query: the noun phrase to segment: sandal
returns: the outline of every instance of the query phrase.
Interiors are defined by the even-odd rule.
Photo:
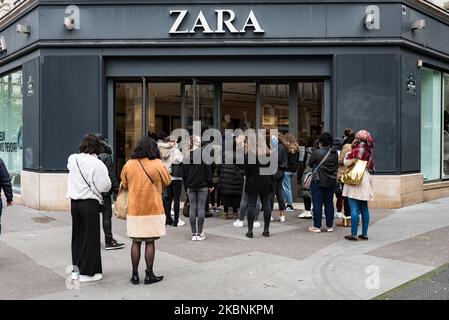
[[[357,238],[352,235],[347,235],[349,236],[345,236],[344,238],[351,241],[357,241]]]

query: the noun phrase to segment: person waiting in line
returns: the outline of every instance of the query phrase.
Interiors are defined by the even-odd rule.
[[[318,148],[318,139],[313,143],[313,147],[306,148],[303,163],[303,168],[304,168],[300,183],[301,183],[301,191],[303,199],[304,205],[304,211],[298,215],[298,218],[303,219],[312,219],[313,215],[312,214],[312,196],[311,192],[310,187],[306,187],[304,183],[306,175],[313,170],[310,165],[310,158],[314,149],[314,148]]]
[[[274,210],[274,205],[275,195],[278,201],[280,220],[281,222],[285,222],[285,213],[284,215],[285,208],[285,204],[282,189],[282,184],[284,176],[285,171],[288,163],[287,152],[285,147],[282,143],[277,136],[272,136],[271,139],[272,143],[277,149],[277,154],[278,164],[277,171],[273,177],[273,190],[271,196],[270,202],[271,206],[271,210]]]
[[[233,219],[238,219],[238,209],[240,205],[242,195],[243,185],[243,176],[242,171],[239,165],[235,164],[235,142],[233,150],[227,150],[224,152],[222,164],[218,165],[217,170],[219,174],[220,178],[220,187],[222,195],[224,211],[222,216],[226,219],[230,218],[229,213],[229,209],[232,208],[233,212]],[[234,160],[232,164],[225,164],[226,153]]]
[[[340,219],[344,218],[343,209],[343,200],[341,182],[339,178],[340,167],[340,163],[339,165],[339,170],[337,173],[337,182],[335,190],[336,203],[336,207],[337,211],[335,214],[335,218]],[[334,137],[333,147],[336,151],[337,150],[338,157],[340,157],[344,141],[343,138]]]
[[[243,174],[243,184],[242,191],[243,189],[240,205],[238,212],[239,212],[239,216],[237,220],[233,224],[234,227],[244,227],[244,221],[247,215],[248,207],[248,199],[247,194],[248,193],[244,192],[246,184],[246,177],[245,166],[240,166]],[[261,207],[260,197],[257,198],[255,215],[253,224],[253,228],[260,228],[260,223],[258,220],[260,211],[262,206]],[[236,144],[240,149],[238,150],[246,150],[247,146],[247,140],[245,135],[239,135],[236,139]]]
[[[339,160],[338,158],[339,165],[339,169],[337,177],[337,181],[339,185],[341,192],[343,192],[344,185],[341,181],[341,177],[346,168],[344,165],[344,159],[346,154],[352,150],[352,143],[355,138],[355,133],[351,132],[345,140],[344,140],[342,149],[339,155]],[[337,211],[342,212],[342,206],[344,210],[343,215],[341,222],[336,225],[339,226],[350,226],[350,220],[351,216],[349,202],[348,198],[342,195],[341,196],[341,200],[337,199]]]
[[[192,241],[200,241],[205,240],[206,236],[203,231],[206,207],[206,201],[209,191],[213,190],[211,166],[204,163],[202,157],[201,138],[197,136],[192,136],[190,140],[190,158],[188,163],[183,162],[183,178],[184,184],[187,189],[190,204],[189,215],[189,219],[191,227],[192,235],[191,237]]]
[[[161,156],[161,160],[171,175],[172,183],[165,187],[163,193],[164,207],[166,218],[166,225],[171,225],[175,227],[186,225],[179,217],[180,209],[180,202],[182,187],[182,165],[183,157],[182,152],[178,149],[176,136],[168,136],[162,141],[158,141],[158,146]],[[171,216],[172,203],[174,203],[174,220]]]
[[[71,201],[72,229],[72,260],[73,268],[72,279],[82,282],[97,281],[102,279],[101,247],[100,240],[100,206],[103,202],[103,193],[107,193],[111,188],[111,182],[107,168],[103,162],[96,157],[102,151],[100,143],[97,137],[93,134],[88,134],[83,137],[79,146],[79,153],[70,155],[68,159],[67,167],[69,171],[68,178],[68,187],[67,196]]]
[[[209,212],[213,214],[214,213],[218,213],[222,211],[221,207],[222,199],[221,192],[219,186],[220,179],[217,170],[217,163],[216,165],[214,161],[211,166],[211,169],[213,173],[213,191],[211,191],[209,195],[210,203],[210,207]]]
[[[338,161],[338,152],[332,147],[333,143],[333,138],[331,134],[325,131],[319,138],[319,148],[313,150],[309,163],[315,172],[313,176],[311,185],[313,208],[313,226],[309,227],[309,231],[317,233],[321,232],[322,217],[323,203],[325,208],[325,213],[327,232],[333,232],[334,208],[333,199],[337,181]]]
[[[244,166],[246,175],[246,183],[244,191],[248,200],[248,213],[247,217],[248,221],[248,230],[245,237],[253,238],[253,228],[256,215],[257,199],[260,198],[264,215],[264,229],[262,235],[265,237],[269,237],[269,231],[272,207],[270,202],[274,184],[274,175],[266,175],[261,173],[261,168],[268,167],[270,163],[263,165],[259,162],[259,157],[265,156],[266,157],[270,156],[270,149],[267,144],[265,138],[262,134],[258,134],[257,138],[258,142],[256,145],[249,143],[246,149],[245,162]],[[256,159],[256,163],[249,163],[249,159]]]
[[[145,249],[146,275],[144,280],[144,284],[151,284],[162,280],[164,276],[158,276],[154,274],[153,268],[155,256],[155,241],[166,234],[165,225],[165,217],[162,196],[163,189],[171,183],[171,178],[170,174],[160,159],[160,153],[158,149],[157,143],[153,138],[147,137],[143,137],[137,144],[131,155],[131,159],[127,161],[121,172],[122,187],[128,190],[127,234],[132,240],[131,252],[132,272],[131,282],[135,285],[140,283],[138,269],[141,253],[141,244],[145,241]]]
[[[102,133],[97,133],[96,135],[101,145],[102,152],[97,156],[107,167],[112,186],[110,190],[106,193],[103,193],[103,205],[101,206],[102,212],[102,224],[105,237],[105,249],[110,250],[119,249],[124,247],[124,243],[119,242],[113,238],[112,229],[112,195],[115,194],[115,196],[118,194],[120,185],[118,181],[114,170],[112,154],[112,148],[108,145],[107,140]]]
[[[6,198],[7,207],[9,207],[13,205],[13,193],[10,175],[2,159],[0,157],[0,235],[1,233],[1,218],[2,214],[3,206],[1,196],[2,189]]]
[[[283,196],[286,204],[285,211],[290,212],[294,212],[293,203],[292,182],[293,176],[297,173],[299,161],[299,146],[295,138],[291,133],[288,133],[284,135],[279,135],[279,140],[286,150],[287,154],[287,165],[284,172],[284,177],[282,182],[282,186]]]
[[[343,190],[343,196],[348,197],[351,214],[351,235],[344,237],[348,240],[356,241],[357,239],[368,240],[369,213],[368,202],[373,199],[374,188],[373,187],[372,174],[374,174],[374,162],[373,155],[374,141],[369,132],[365,130],[361,130],[355,135],[355,139],[352,144],[352,150],[345,155],[344,164],[347,168],[353,164],[358,160],[367,161],[366,169],[363,176],[362,183],[358,185],[351,185],[345,184]],[[362,234],[358,236],[359,213],[361,213],[362,221]]]

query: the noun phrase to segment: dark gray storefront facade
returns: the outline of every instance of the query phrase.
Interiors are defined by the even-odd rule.
[[[449,72],[449,14],[420,1],[203,1],[38,0],[29,2],[0,21],[0,33],[4,47],[0,57],[0,76],[21,71],[23,104],[23,145],[19,147],[23,159],[20,183],[21,200],[24,204],[41,209],[67,209],[64,197],[67,156],[76,151],[80,138],[87,132],[103,132],[116,148],[121,148],[116,126],[122,126],[132,139],[151,131],[151,127],[170,128],[189,126],[191,118],[208,118],[212,127],[222,127],[224,113],[235,113],[231,104],[242,104],[244,94],[254,96],[254,102],[248,109],[254,128],[282,126],[299,137],[326,130],[340,137],[346,127],[369,130],[376,138],[376,199],[372,206],[398,207],[447,195],[449,190],[444,167],[445,153],[444,132],[441,136],[439,153],[440,175],[425,175],[426,149],[421,145],[437,134],[423,135],[422,116],[427,95],[422,96],[423,69],[440,73],[443,101],[446,76]],[[165,101],[178,101],[180,106],[169,116],[164,114],[162,102],[156,97],[166,92]],[[320,106],[315,111],[302,114],[301,104],[315,101]],[[413,22],[425,19],[425,29],[412,29]],[[15,31],[18,24],[30,27],[30,34]],[[73,18],[73,31],[64,26],[65,17]],[[286,104],[269,99],[270,91]],[[203,103],[210,105],[210,112],[199,106]],[[117,112],[117,104],[123,104],[124,112]],[[440,115],[440,127],[445,127],[444,116]],[[449,100],[442,103],[442,112]]]

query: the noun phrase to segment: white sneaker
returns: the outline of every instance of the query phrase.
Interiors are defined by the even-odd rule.
[[[270,220],[271,222],[275,220],[274,219],[271,215],[271,219]]]
[[[309,211],[306,211],[302,212],[302,213],[298,215],[298,218],[304,219],[311,218],[312,216],[311,212]]]
[[[238,219],[233,223],[234,228],[235,227],[242,227],[244,226],[244,222]]]
[[[94,276],[80,275],[79,276],[79,281],[82,282],[89,282],[98,281],[102,279],[102,274],[95,274]]]
[[[285,222],[286,218],[285,220],[285,216],[280,216],[280,222]]]
[[[177,227],[184,226],[185,224],[185,222],[180,219],[178,221]]]
[[[333,228],[327,228],[327,232],[333,232]]]
[[[192,234],[192,238],[191,236],[192,241],[197,241],[197,234]]]
[[[321,233],[321,229],[317,228],[312,226],[313,227],[309,227],[308,229],[310,232],[317,233]]]
[[[344,218],[344,214],[342,212],[338,212],[335,214],[335,218],[337,219],[341,219]]]
[[[206,239],[206,235],[203,233],[199,234],[197,236],[197,241],[201,241]]]
[[[80,276],[80,273],[78,272],[72,272],[72,274],[71,279],[74,280],[78,280]]]
[[[260,228],[261,226],[260,222],[256,221],[253,223],[253,228]]]
[[[309,219],[313,218],[313,215],[311,211],[307,211],[306,214],[306,218]]]

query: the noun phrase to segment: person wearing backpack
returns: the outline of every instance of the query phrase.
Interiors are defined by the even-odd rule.
[[[327,232],[333,232],[334,210],[333,200],[337,181],[338,163],[338,154],[336,149],[332,147],[333,145],[333,138],[331,134],[325,131],[319,138],[319,148],[313,150],[309,163],[313,170],[311,186],[313,207],[313,226],[309,227],[309,232],[319,233],[321,231],[323,203],[325,208],[325,212]]]
[[[13,192],[11,183],[11,179],[7,169],[2,159],[0,157],[0,235],[1,233],[1,219],[3,206],[1,196],[2,189],[4,193],[6,198],[7,206],[9,207],[13,205]]]

